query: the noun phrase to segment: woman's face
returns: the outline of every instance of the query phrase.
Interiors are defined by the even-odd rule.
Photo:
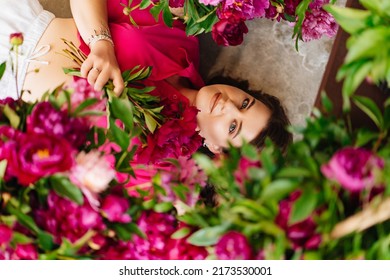
[[[213,152],[217,152],[223,148],[228,147],[228,141],[234,146],[241,146],[244,140],[248,142],[252,141],[266,126],[271,115],[271,110],[261,102],[245,92],[238,88],[221,84],[216,84],[201,88],[196,96],[195,105],[200,110],[197,116],[198,125],[200,130],[200,134]]]

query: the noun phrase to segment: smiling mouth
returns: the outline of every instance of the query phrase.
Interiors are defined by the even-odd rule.
[[[213,97],[210,102],[210,113],[212,113],[212,112],[215,108],[218,103],[218,102],[221,97],[221,93],[216,93]]]

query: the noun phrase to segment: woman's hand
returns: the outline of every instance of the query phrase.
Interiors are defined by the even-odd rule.
[[[120,70],[116,59],[113,45],[109,41],[103,40],[99,40],[92,45],[90,54],[81,67],[81,73],[82,77],[86,78],[91,85],[93,85],[95,90],[102,90],[102,89],[110,78],[113,82],[114,86],[114,93],[117,95],[121,94],[124,88],[124,82],[122,78]]]

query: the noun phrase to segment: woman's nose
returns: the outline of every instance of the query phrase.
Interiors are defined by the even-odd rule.
[[[229,99],[228,99],[224,101],[222,108],[222,112],[224,113],[228,113],[230,114],[234,113],[238,113],[241,111],[239,110],[238,110],[237,106]]]

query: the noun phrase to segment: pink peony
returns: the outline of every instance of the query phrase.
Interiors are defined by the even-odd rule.
[[[196,130],[197,124],[196,118],[197,112],[196,107],[190,106],[186,106],[182,104],[184,108],[177,112],[176,111],[177,116],[167,121],[153,134],[149,134],[147,138],[147,147],[140,147],[137,153],[139,163],[148,164],[153,164],[160,163],[167,158],[177,158],[181,156],[189,157],[193,153],[200,147],[202,139]]]
[[[331,180],[334,180],[341,184],[341,186],[350,191],[360,191],[366,188],[374,187],[375,183],[375,171],[378,170],[383,169],[384,165],[384,160],[374,155],[371,151],[361,148],[346,147],[336,152],[332,157],[329,162],[321,167],[321,170],[324,176]]]
[[[282,200],[279,204],[279,212],[275,220],[276,224],[280,226],[283,230],[284,229],[288,238],[292,243],[294,249],[302,248],[310,250],[311,249],[317,249],[321,242],[321,235],[315,232],[317,227],[312,217],[308,217],[308,218],[300,222],[293,224],[289,224],[289,219],[293,203],[299,198],[300,192],[296,192],[292,193],[288,199]]]
[[[204,260],[208,255],[208,253],[205,247],[196,246],[188,243],[186,238],[181,238],[183,239],[171,239],[168,245],[169,249],[168,250],[168,259],[173,260]]]
[[[47,208],[34,209],[34,216],[37,223],[41,228],[52,234],[55,238],[55,242],[60,244],[63,237],[68,239],[74,243],[86,233],[90,230],[100,231],[105,228],[102,218],[99,213],[92,209],[90,205],[85,201],[83,205],[79,205],[68,199],[60,197],[52,191],[47,198]]]
[[[243,189],[245,183],[249,178],[248,172],[250,168],[260,167],[261,165],[259,161],[253,161],[248,159],[244,157],[242,157],[239,162],[238,168],[237,169],[234,173],[234,176],[237,182],[242,189],[241,190],[242,192],[246,191]]]
[[[7,226],[3,224],[0,224],[0,246],[5,244],[6,245],[11,241],[12,235],[12,230]]]
[[[126,212],[129,208],[129,203],[125,198],[115,195],[111,194],[104,198],[101,209],[102,210],[109,221],[114,222],[126,223],[131,222],[131,217]]]
[[[54,174],[58,172],[68,171],[71,167],[73,163],[72,154],[73,156],[73,151],[68,142],[63,139],[58,139],[48,135],[40,134],[30,133],[28,134],[20,134],[7,145],[8,143],[2,147],[0,154],[8,160],[7,173],[11,176],[17,178],[20,184],[26,186],[39,180],[40,178]]]
[[[100,205],[97,199],[97,194],[102,192],[108,188],[110,183],[115,177],[116,173],[109,161],[109,160],[98,151],[93,150],[87,153],[83,151],[78,154],[76,158],[76,163],[72,169],[71,168],[70,177],[71,181],[81,189],[91,204],[97,207]]]
[[[27,131],[42,134],[50,135],[58,138],[62,138],[66,139],[76,148],[80,146],[85,143],[87,134],[89,130],[89,128],[85,121],[80,120],[82,119],[69,117],[66,111],[59,111],[52,106],[50,102],[41,102],[36,105],[33,110],[31,114],[27,119]]]
[[[335,20],[333,16],[321,8],[325,1],[327,4],[329,1],[318,0],[310,4],[311,10],[307,12],[304,20],[302,26],[302,39],[306,42],[314,39],[318,39],[325,35],[329,37],[333,37],[337,33],[338,25]]]
[[[251,247],[246,237],[242,234],[238,232],[234,231],[230,231],[222,236],[219,240],[215,246],[215,252],[219,260],[247,260],[252,258],[252,252]]]
[[[116,240],[118,241],[111,240],[98,252],[99,256],[98,258],[104,260],[133,260],[135,259],[134,254],[134,244],[130,241]]]
[[[269,8],[270,4],[269,0],[223,0],[221,7],[217,11],[217,15],[219,19],[227,19],[233,17],[243,20],[250,20],[256,18],[263,17],[265,14],[267,9]]]
[[[75,78],[69,86],[73,91],[71,95],[71,104],[72,112],[82,103],[87,99],[96,99],[100,101],[91,106],[93,108],[87,106],[88,110],[94,109],[92,110],[102,111],[104,110],[106,102],[103,91],[96,91],[93,86],[89,84],[87,80],[83,78]],[[68,109],[67,107],[67,103],[64,104],[64,109]]]
[[[168,259],[169,253],[168,248],[168,244],[171,238],[170,237],[177,227],[177,222],[173,215],[162,213],[158,213],[150,211],[148,212],[143,212],[141,216],[138,221],[138,226],[146,235],[146,240],[138,236],[134,236],[133,241],[134,249],[133,253],[135,259],[144,260],[157,260]]]
[[[204,187],[206,184],[207,178],[204,172],[198,167],[193,159],[188,159],[185,157],[179,157],[177,162],[177,166],[173,164],[169,164],[169,166],[163,169],[161,173],[161,186],[165,189],[166,195],[163,196],[162,199],[168,201],[174,201],[179,199],[173,191],[174,186],[183,185],[189,188],[187,193],[186,191],[186,198],[184,202],[192,208],[198,200],[198,195],[195,190],[196,186]]]
[[[199,0],[199,3],[203,4],[207,6],[207,5],[216,6],[224,0]]]
[[[222,19],[212,26],[212,37],[215,42],[219,45],[230,46],[235,46],[240,45],[243,41],[243,34],[248,33],[248,29],[244,21],[235,17],[231,17],[226,19]]]
[[[175,8],[179,8],[184,6],[184,2],[186,1],[182,0],[169,0],[169,7]]]
[[[17,244],[15,249],[12,255],[11,254],[11,259],[16,260],[36,260],[38,259],[38,255],[37,248],[32,244]]]

